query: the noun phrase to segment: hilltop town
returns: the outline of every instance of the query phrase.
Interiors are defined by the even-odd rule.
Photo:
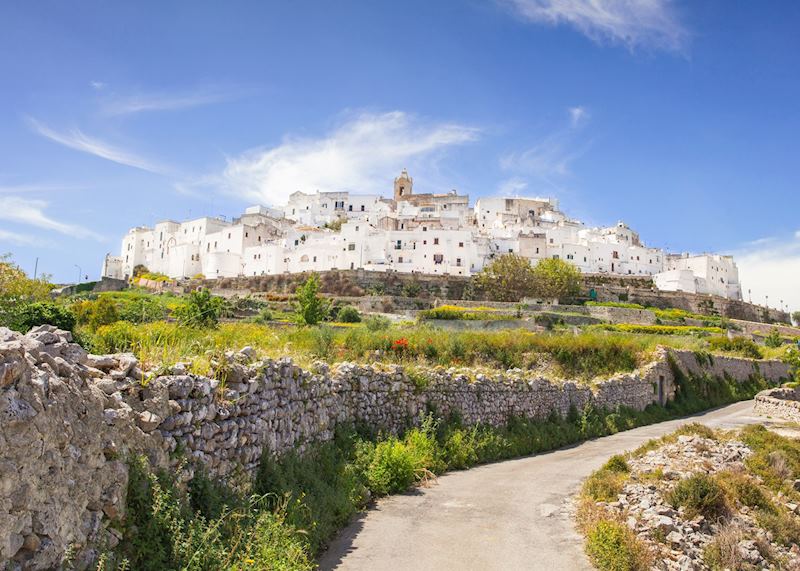
[[[468,276],[476,274],[495,257],[512,252],[535,263],[543,259],[563,259],[578,267],[583,273],[649,277],[659,290],[713,295],[740,301],[741,291],[736,264],[731,256],[675,254],[647,246],[636,232],[623,222],[608,227],[592,228],[565,215],[554,198],[478,198],[471,207],[469,197],[454,190],[444,194],[414,193],[414,181],[405,169],[394,181],[392,199],[375,194],[352,194],[348,192],[294,192],[283,208],[249,207],[238,219],[207,217],[181,222],[170,220],[159,222],[153,228],[141,226],[130,229],[123,239],[120,256],[106,256],[101,275],[122,280],[133,276],[137,265],[172,278],[204,277],[208,279],[350,269],[437,275]]]

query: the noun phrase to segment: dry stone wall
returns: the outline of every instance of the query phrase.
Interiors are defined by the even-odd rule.
[[[455,369],[424,372],[424,383],[416,383],[398,366],[340,364],[333,367],[320,363],[308,371],[287,360],[257,360],[252,348],[229,353],[217,367],[225,381],[189,374],[187,364],[176,364],[167,375],[151,376],[141,369],[133,354],[90,355],[72,341],[70,334],[44,325],[23,336],[0,327],[0,562],[8,563],[10,569],[50,569],[58,566],[67,551],[72,552],[79,567],[95,558],[97,546],[113,546],[120,538],[110,523],[123,515],[128,474],[126,460],[132,454],[146,454],[154,466],[174,468],[176,449],[206,465],[211,472],[224,477],[238,469],[253,470],[265,450],[275,454],[304,449],[311,443],[331,440],[338,424],[356,422],[395,433],[416,422],[431,408],[443,414],[458,413],[465,423],[505,424],[511,415],[544,420],[554,411],[561,415],[587,404],[607,408],[625,405],[639,410],[654,402],[664,403],[674,392],[674,378],[664,350],[652,364],[632,373],[618,375],[591,387],[573,382],[555,383],[516,369],[489,375],[467,375]],[[773,381],[789,375],[785,364],[731,359],[698,360],[693,353],[673,351],[672,356],[680,368],[745,379],[757,370]]]
[[[800,423],[800,388],[785,388],[781,387],[767,390],[760,392],[755,398],[755,405],[754,409],[756,413],[765,416],[782,419],[787,421]]]

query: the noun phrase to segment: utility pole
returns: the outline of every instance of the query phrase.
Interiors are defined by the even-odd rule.
[[[38,262],[39,258],[37,256],[35,260],[35,265],[33,279],[36,280],[38,271]]]
[[[78,276],[77,283],[80,284],[81,282],[81,280],[82,270],[80,266],[76,264],[74,264],[74,267],[76,267],[78,271]]]

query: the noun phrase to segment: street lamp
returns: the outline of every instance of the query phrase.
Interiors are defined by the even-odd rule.
[[[80,266],[76,264],[74,264],[74,267],[76,267],[78,271],[78,276],[77,283],[81,283],[81,280],[82,270]]]

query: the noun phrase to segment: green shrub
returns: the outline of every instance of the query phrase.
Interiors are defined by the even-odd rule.
[[[756,516],[756,520],[759,525],[772,533],[775,541],[789,547],[796,545],[800,545],[800,522],[797,517],[783,510],[760,510]]]
[[[164,319],[167,315],[167,311],[163,304],[156,300],[154,297],[144,295],[130,298],[118,298],[116,307],[119,320],[129,321],[133,323],[148,323]],[[106,296],[101,295],[101,299]]]
[[[605,520],[601,520],[591,527],[587,534],[586,551],[595,566],[602,571],[643,571],[650,568],[650,557],[646,548],[630,529],[620,522]]]
[[[272,311],[267,307],[265,307],[260,309],[257,315],[252,318],[252,322],[258,324],[265,325],[272,321],[274,317]]]
[[[624,456],[618,454],[611,457],[606,463],[602,469],[613,472],[626,473],[631,472]]]
[[[619,494],[622,493],[624,484],[627,479],[627,472],[605,469],[601,468],[590,475],[584,483],[583,488],[583,493],[594,500],[608,502],[617,501]]]
[[[754,508],[758,508],[770,511],[774,510],[773,504],[755,480],[741,472],[724,471],[717,474],[715,477],[725,490],[728,497],[736,500],[742,505]]]
[[[200,328],[212,328],[217,326],[224,303],[223,297],[213,296],[208,288],[200,288],[193,291],[186,297],[184,305],[177,307],[173,313],[174,317],[178,320],[181,325]]]
[[[402,294],[406,297],[415,298],[419,296],[422,291],[422,288],[418,282],[408,282],[403,285],[402,290]]]
[[[334,332],[331,327],[322,325],[316,328],[311,332],[313,345],[312,354],[322,359],[330,359],[334,344]]]
[[[735,337],[732,339],[722,336],[717,337],[711,337],[708,339],[709,347],[713,350],[727,352],[736,353],[742,356],[754,359],[763,359],[763,354],[759,346],[750,339],[743,337]]]
[[[115,304],[112,299],[102,296],[95,300],[82,301],[75,304],[74,309],[77,317],[77,321],[80,325],[84,325],[93,331],[102,326],[114,323],[120,319]]]
[[[375,315],[369,315],[364,321],[366,326],[369,331],[381,331],[389,329],[391,325],[391,320],[385,316]]]
[[[684,507],[688,518],[692,518],[699,514],[710,519],[720,518],[727,510],[724,490],[714,478],[705,474],[697,473],[680,480],[668,495],[668,501],[675,507]]]
[[[359,312],[355,307],[351,306],[344,306],[339,309],[336,317],[336,321],[344,323],[356,323],[361,322],[361,316]]]
[[[773,328],[767,336],[765,337],[764,342],[767,347],[775,348],[783,346],[783,340],[777,328]]]
[[[296,303],[295,312],[298,323],[309,325],[315,325],[326,318],[328,316],[330,305],[329,301],[319,295],[320,286],[317,274],[312,274],[304,283],[297,287],[295,294],[296,296]]]
[[[35,326],[46,324],[51,325],[63,330],[72,331],[76,324],[76,316],[69,308],[56,303],[44,301],[22,304],[15,309],[10,325],[12,329],[25,333]]]
[[[377,495],[383,495],[405,491],[415,480],[416,463],[413,456],[405,445],[395,437],[380,442],[371,449],[361,452],[368,454],[369,460],[366,471],[367,480],[370,490]]]

